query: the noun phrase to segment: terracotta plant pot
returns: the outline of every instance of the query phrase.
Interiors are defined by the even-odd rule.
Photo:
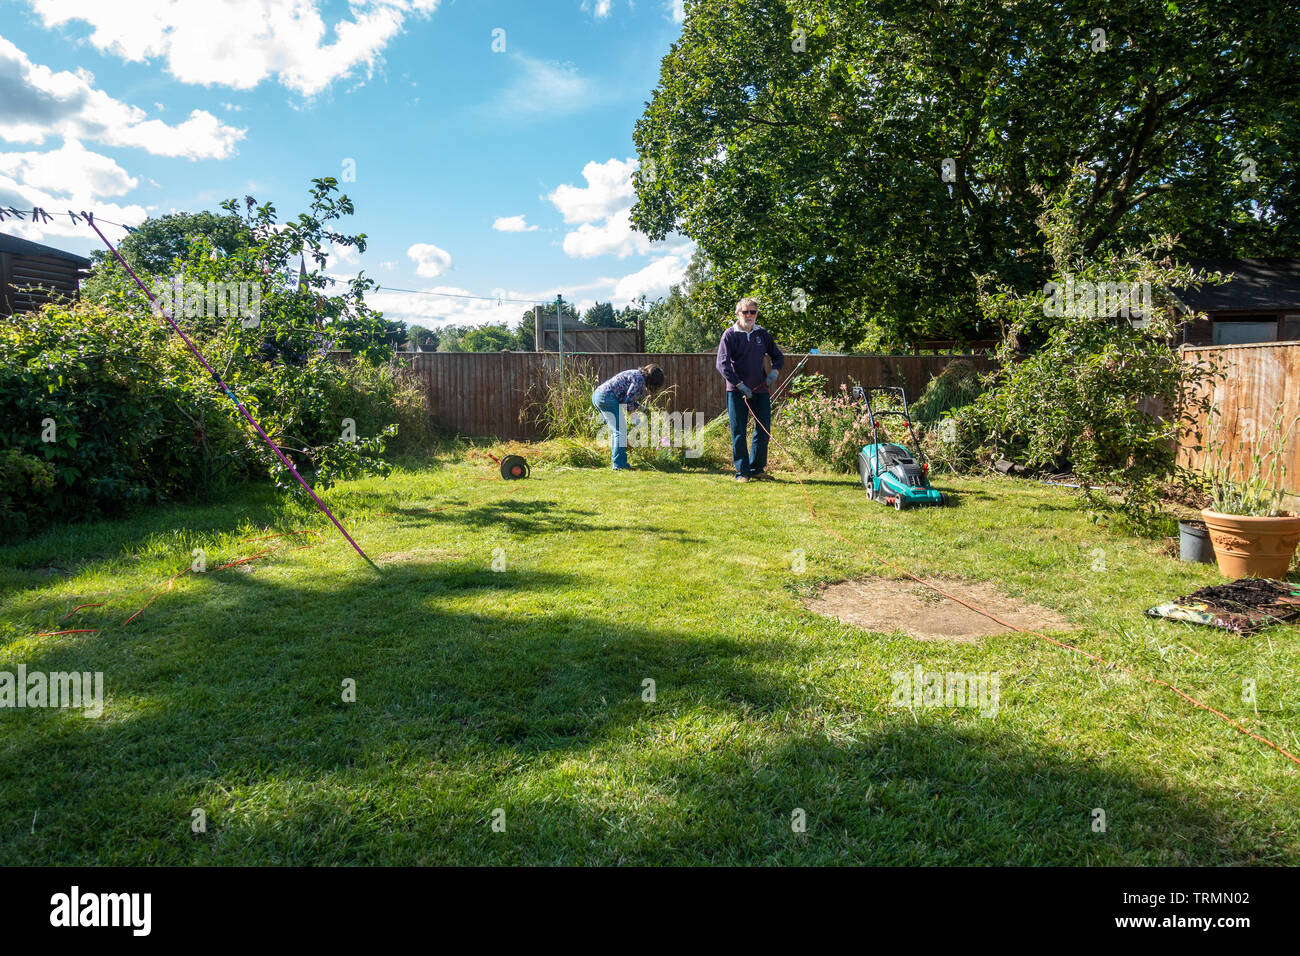
[[[1280,579],[1285,577],[1300,539],[1300,515],[1289,513],[1275,518],[1225,514],[1203,508],[1201,513],[1213,542],[1216,561],[1222,574],[1233,579],[1252,577]]]

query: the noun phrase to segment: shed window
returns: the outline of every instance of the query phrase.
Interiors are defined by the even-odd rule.
[[[1275,318],[1266,320],[1251,320],[1215,321],[1213,327],[1213,345],[1227,345],[1277,341],[1278,324]]]

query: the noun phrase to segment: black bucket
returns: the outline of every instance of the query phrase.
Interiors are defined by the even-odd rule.
[[[1215,563],[1215,552],[1205,523],[1201,521],[1179,521],[1180,535],[1180,560],[1190,562]]]

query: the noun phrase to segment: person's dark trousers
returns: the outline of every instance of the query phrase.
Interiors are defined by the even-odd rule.
[[[751,474],[765,472],[767,460],[771,419],[771,404],[769,392],[756,393],[749,401],[758,424],[755,425],[749,460],[749,469]]]
[[[754,393],[747,408],[743,394],[739,390],[728,391],[728,412],[732,441],[733,463],[737,474],[749,478],[753,472],[763,471],[766,467],[769,438],[766,429],[770,429],[770,396],[766,393]],[[755,417],[762,427],[755,426],[751,445],[749,441],[749,407],[752,407]]]
[[[746,448],[749,413],[742,393],[736,389],[727,391],[728,414],[732,441],[733,462],[737,475],[748,478],[750,473],[749,456]]]

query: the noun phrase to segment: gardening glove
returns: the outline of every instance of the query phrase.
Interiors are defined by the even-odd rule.
[[[748,399],[753,397],[753,390],[742,382],[738,384],[737,389]]]
[[[768,374],[766,378],[766,384],[769,386],[773,385],[777,380],[779,376],[779,370],[773,369]]]

